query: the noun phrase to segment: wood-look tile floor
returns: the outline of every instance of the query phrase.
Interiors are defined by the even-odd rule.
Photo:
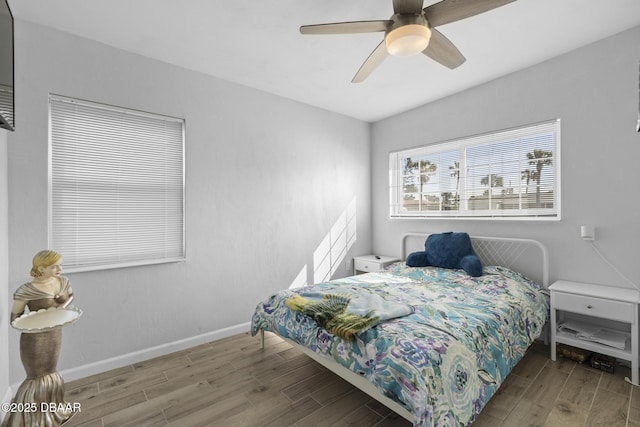
[[[64,426],[100,427],[153,426],[233,426],[314,427],[318,426],[409,427],[411,423],[386,408],[272,334],[265,333],[265,350],[260,348],[259,338],[243,334],[67,383],[67,401],[81,403],[81,411]],[[536,343],[508,377],[476,421],[473,427],[576,426],[619,426],[640,427],[640,389],[625,382],[624,377],[629,375],[629,369],[618,365],[615,374],[604,373],[565,359],[552,362],[549,358],[549,347]]]

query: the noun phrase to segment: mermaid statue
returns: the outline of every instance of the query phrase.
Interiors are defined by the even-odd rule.
[[[26,372],[26,378],[18,389],[11,405],[17,410],[9,411],[1,427],[60,426],[70,419],[73,414],[72,406],[65,401],[64,381],[56,369],[61,345],[61,328],[56,328],[46,328],[41,332],[22,332],[20,339],[20,357]],[[61,266],[62,256],[55,251],[45,250],[37,253],[33,259],[33,266],[30,273],[33,279],[19,287],[14,294],[14,301],[11,313],[11,324],[28,310],[34,312],[42,309],[65,308],[73,299],[73,292],[67,277],[61,275],[62,270]]]

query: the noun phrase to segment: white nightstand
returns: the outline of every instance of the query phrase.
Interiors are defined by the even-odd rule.
[[[354,257],[354,275],[358,274],[358,272],[376,272],[381,270],[385,267],[395,262],[400,261],[400,259],[395,257],[370,255],[366,255],[362,256],[358,256]]]
[[[632,375],[631,382],[635,385],[639,385],[638,307],[640,298],[638,290],[560,280],[552,284],[549,288],[551,295],[551,359],[556,361],[556,343],[563,343],[576,347],[630,361]],[[557,326],[563,318],[564,311],[588,316],[587,318],[600,318],[630,324],[630,332],[624,332],[628,337],[624,350],[609,346],[576,338],[573,334],[557,330]],[[620,331],[613,329],[611,330],[620,333]],[[598,321],[594,319],[594,324]]]

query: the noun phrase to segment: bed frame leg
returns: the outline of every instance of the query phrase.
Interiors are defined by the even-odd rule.
[[[265,345],[264,334],[264,330],[260,330],[260,337],[261,345],[261,349],[264,349]]]

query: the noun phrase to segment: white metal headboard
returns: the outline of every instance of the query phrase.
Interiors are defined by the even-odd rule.
[[[485,266],[496,265],[507,267],[522,274],[548,289],[549,283],[549,265],[547,248],[540,242],[532,239],[476,236],[470,236],[474,250]],[[425,239],[432,233],[414,233],[404,234],[402,238],[402,258],[404,261],[410,252],[424,251]]]

